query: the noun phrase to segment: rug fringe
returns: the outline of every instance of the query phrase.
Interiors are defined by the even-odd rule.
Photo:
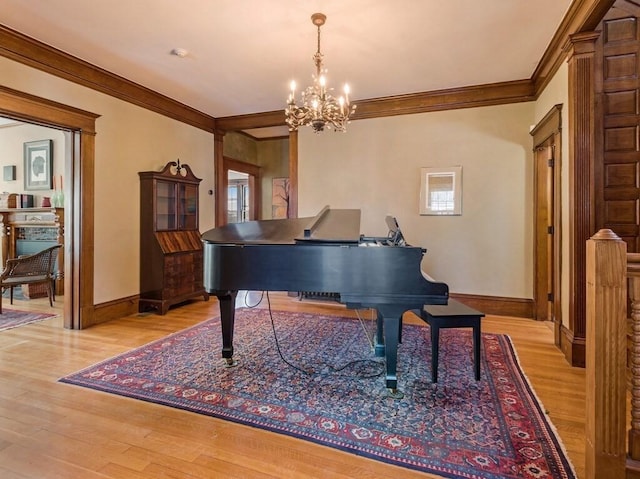
[[[575,477],[577,477],[575,468],[569,456],[566,448],[554,424],[543,403],[533,387],[531,382],[525,372],[516,349],[510,336],[505,334],[504,336],[508,343],[518,367],[517,369],[525,382],[532,398],[536,401],[539,411],[548,419],[545,424],[553,435],[558,446],[564,454],[564,458],[568,464]]]

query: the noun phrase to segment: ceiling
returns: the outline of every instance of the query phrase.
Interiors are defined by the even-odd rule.
[[[0,23],[4,25],[217,118],[283,109],[292,78],[301,88],[310,83],[314,67],[312,58],[317,46],[317,30],[309,18],[313,12],[327,14],[327,22],[322,28],[321,46],[329,85],[339,91],[345,81],[349,83],[354,101],[382,97],[530,78],[570,5],[571,0],[195,0],[120,0],[98,1],[76,0],[2,0]],[[183,58],[170,53],[177,48],[188,51]]]

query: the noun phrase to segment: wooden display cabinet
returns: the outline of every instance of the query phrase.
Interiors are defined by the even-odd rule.
[[[177,162],[168,162],[160,172],[149,171],[140,173],[140,289],[139,312],[155,309],[162,315],[166,314],[170,306],[201,296],[206,300],[210,298],[203,285],[203,247],[198,226],[199,205],[198,200],[199,178],[195,177],[188,165]]]

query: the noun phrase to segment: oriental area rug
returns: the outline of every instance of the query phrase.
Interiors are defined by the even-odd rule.
[[[22,326],[54,317],[57,315],[53,314],[41,313],[34,312],[30,312],[8,309],[3,306],[0,316],[0,331],[6,330]]]
[[[575,474],[554,429],[521,369],[509,337],[502,335],[482,334],[482,380],[474,381],[471,332],[463,329],[441,330],[439,381],[431,383],[429,326],[404,325],[398,355],[399,388],[405,396],[395,400],[386,393],[383,362],[373,354],[371,344],[372,322],[336,316],[286,312],[247,308],[236,311],[234,346],[235,367],[226,367],[221,357],[220,319],[212,319],[60,379],[67,383],[178,408],[288,435],[395,465],[451,478],[575,478]]]

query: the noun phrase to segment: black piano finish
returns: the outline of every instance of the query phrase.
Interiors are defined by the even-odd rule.
[[[397,353],[403,314],[406,310],[421,309],[426,304],[447,304],[449,287],[444,283],[431,281],[422,275],[420,266],[424,250],[418,247],[389,245],[382,238],[365,240],[359,233],[360,210],[331,210],[326,208],[314,218],[255,221],[216,228],[203,234],[204,252],[204,285],[206,291],[217,296],[220,304],[223,340],[222,356],[231,362],[233,355],[233,335],[236,293],[240,290],[277,291],[306,291],[339,293],[341,302],[352,308],[372,308],[377,310],[378,320],[375,354],[386,358],[386,386],[395,392],[397,386]]]

